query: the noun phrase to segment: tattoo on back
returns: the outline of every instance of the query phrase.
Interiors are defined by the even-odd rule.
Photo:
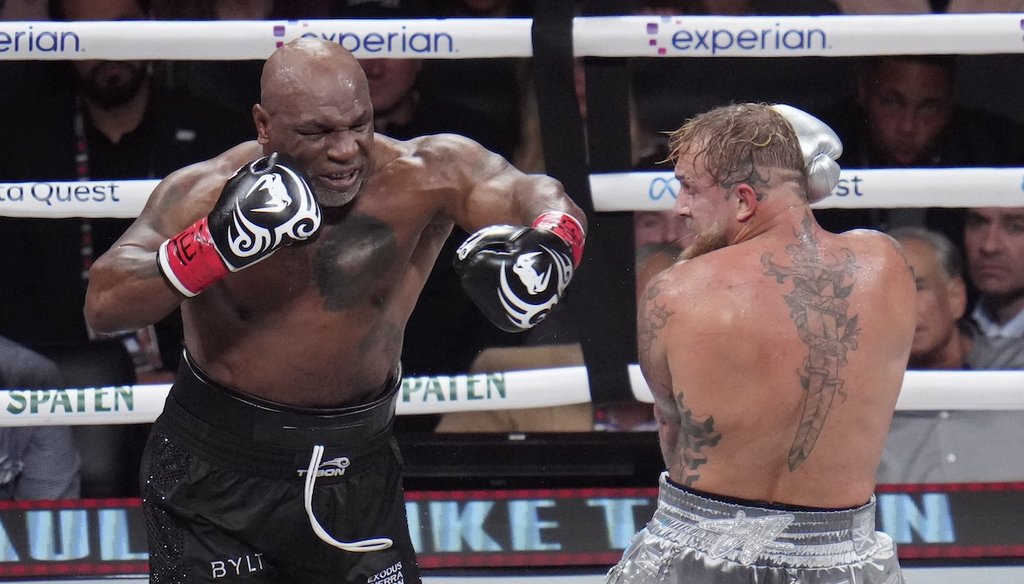
[[[683,485],[690,486],[700,478],[699,467],[707,462],[707,457],[702,449],[715,446],[721,439],[720,433],[715,430],[713,417],[709,416],[701,418],[696,417],[684,402],[682,392],[675,395],[675,403],[679,418],[679,431],[676,443],[669,446],[673,449],[671,475],[680,478]],[[641,363],[650,370],[656,370],[651,353],[652,344],[674,313],[659,298],[662,291],[661,280],[656,279],[651,283],[643,300],[643,311],[638,320],[638,352]]]
[[[807,345],[808,354],[798,375],[800,383],[805,394],[801,419],[787,461],[791,472],[799,467],[811,453],[822,430],[836,395],[845,398],[844,381],[839,377],[840,369],[847,364],[847,352],[857,349],[858,317],[848,315],[849,303],[846,299],[852,291],[856,262],[855,254],[848,249],[843,249],[844,257],[832,263],[821,257],[817,241],[810,229],[809,223],[805,220],[801,232],[797,233],[799,242],[787,246],[786,251],[791,259],[791,265],[784,266],[774,262],[771,253],[762,254],[761,261],[766,269],[765,275],[774,276],[780,285],[788,279],[793,283],[793,290],[784,296],[800,338]]]
[[[661,292],[661,283],[658,279],[651,283],[644,297],[643,311],[638,322],[638,355],[642,364],[650,364],[650,352],[653,342],[657,338],[659,331],[665,327],[668,319],[672,314],[663,303],[658,303],[658,297]]]
[[[676,397],[677,408],[680,415],[680,422],[679,441],[676,447],[678,452],[673,463],[672,475],[676,477],[682,477],[682,484],[688,487],[700,479],[699,467],[707,462],[707,456],[701,451],[706,447],[714,447],[721,439],[721,434],[714,429],[714,420],[712,416],[697,418],[685,404],[683,394],[679,393]]]

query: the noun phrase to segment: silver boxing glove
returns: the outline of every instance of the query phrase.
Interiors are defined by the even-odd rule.
[[[791,106],[783,104],[775,104],[770,106],[781,114],[793,128],[800,144],[808,177],[808,199],[811,204],[828,197],[838,183],[840,175],[840,168],[836,161],[843,151],[842,144],[839,138],[831,128],[813,115]]]

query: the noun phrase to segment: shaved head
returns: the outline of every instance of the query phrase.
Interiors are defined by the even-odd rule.
[[[339,44],[315,38],[301,37],[281,46],[265,62],[261,78],[261,104],[272,111],[284,100],[298,92],[310,91],[336,83],[338,89],[358,94],[367,89],[366,78],[358,61],[350,52]]]

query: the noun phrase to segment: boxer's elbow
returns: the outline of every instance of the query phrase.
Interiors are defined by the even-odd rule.
[[[146,292],[146,286],[126,272],[108,258],[100,257],[90,271],[89,283],[86,293],[84,307],[85,321],[93,331],[103,334],[111,334],[139,328],[155,322],[149,313],[155,296]]]
[[[123,304],[117,301],[115,294],[101,286],[96,284],[92,279],[87,290],[84,307],[84,316],[87,324],[91,330],[101,334],[112,334],[131,328],[123,324]]]

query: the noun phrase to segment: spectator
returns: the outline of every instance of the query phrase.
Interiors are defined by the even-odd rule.
[[[670,210],[663,211],[634,211],[634,243],[637,256],[636,267],[638,293],[646,288],[646,284],[652,276],[666,268],[677,260],[681,251],[693,242],[694,232],[686,223],[684,219]]]
[[[367,76],[372,99],[374,99],[374,123],[382,134],[404,139],[423,134],[414,127],[421,119],[416,115],[419,97],[415,82],[422,67],[422,59],[361,59],[360,63]]]
[[[259,82],[264,59],[255,60],[162,61],[159,68],[166,84],[193,95],[199,95],[248,120],[254,103],[259,101]],[[286,1],[264,0],[152,0],[153,17],[160,20],[290,20],[329,17],[330,0],[290,0]]]
[[[1018,74],[1024,64],[1024,56],[1017,54],[961,54],[956,57],[958,69],[956,93],[960,104],[1005,116],[1024,124],[1024,113],[1019,106],[1024,98],[1024,79]],[[1019,13],[1024,12],[1024,0],[894,0],[883,2],[875,0],[834,0],[843,14],[858,15],[891,15],[922,14]]]
[[[909,369],[943,369],[958,370],[968,366],[967,357],[971,344],[970,336],[961,330],[960,324],[967,308],[967,296],[962,257],[953,243],[940,233],[918,227],[905,227],[892,230],[889,234],[902,244],[904,253],[914,271],[917,288],[917,325],[909,359]]]
[[[919,483],[1024,480],[1024,448],[1005,448],[993,451],[992,444],[1019,444],[1024,430],[1024,413],[1017,411],[976,410],[946,411],[917,411],[897,410],[894,416],[877,475],[878,483]],[[966,300],[962,258],[956,247],[940,233],[920,228],[900,228],[889,234],[900,242],[917,281],[917,326],[909,360],[910,369],[930,370],[988,369],[987,364],[974,361],[970,337],[961,329]]]
[[[945,55],[875,56],[863,60],[857,79],[856,102],[847,104],[825,116],[843,140],[844,150],[839,162],[846,168],[997,166],[1015,166],[1024,163],[1024,129],[1006,119],[957,105],[955,91],[956,63],[954,57]],[[941,232],[954,242],[962,241],[963,209],[909,208],[902,209],[817,210],[816,215],[827,229],[838,231],[861,227],[888,229],[910,225],[924,226]]]
[[[689,57],[683,58],[639,57],[630,59],[631,77],[642,125],[660,130],[676,128],[682,121],[710,108],[732,102],[749,101],[792,104],[812,112],[824,112],[837,105],[851,90],[852,67],[849,59],[812,57],[766,59],[759,57]],[[717,16],[824,15],[838,14],[838,9],[831,0],[634,0],[635,13],[657,16],[680,15]],[[668,79],[686,79],[686,84],[668,83]]]
[[[994,369],[1024,369],[1024,207],[1004,208],[993,207],[968,209],[964,239],[970,281],[980,294],[970,315],[974,341],[968,360],[975,368]]]
[[[201,99],[167,88],[152,77],[148,61],[81,61],[44,63],[45,69],[36,69],[35,83],[1,98],[0,121],[6,136],[0,147],[0,181],[133,179],[158,178],[184,165],[210,157],[253,134],[252,123]],[[114,242],[131,221],[123,219],[43,219],[1,218],[0,225],[0,273],[9,275],[0,294],[0,332],[22,344],[80,341],[90,338],[82,315],[88,265]],[[134,352],[141,377],[152,374],[154,369],[174,370],[180,351],[180,321],[175,314],[155,326],[125,337],[125,344]],[[53,0],[50,5],[55,20],[122,20],[147,18],[147,4],[139,0],[112,0],[100,3],[83,0]],[[156,334],[159,349],[145,351]]]
[[[518,168],[524,169],[528,172],[544,172],[545,166],[537,99],[537,90],[528,67],[523,67],[520,72],[522,91],[519,140],[513,159]],[[654,131],[640,123],[634,99],[629,95],[631,164],[634,169],[657,169],[668,155],[667,138],[664,134]],[[587,118],[586,74],[583,59],[577,58],[574,62],[574,87],[579,109],[583,120]]]
[[[0,20],[9,21],[39,21],[48,19],[46,0],[5,0],[0,3]]]
[[[496,58],[425,59],[418,79],[419,114],[424,122],[442,125],[439,131],[453,132],[473,138],[486,147],[512,160],[514,149],[518,140],[519,116],[518,104],[521,92],[517,79],[517,70],[525,60],[521,58]],[[460,0],[448,2],[422,2],[418,0],[377,0],[382,4],[410,5],[418,12],[444,18],[525,17],[532,13],[518,1],[501,0],[464,3]],[[360,0],[342,0],[342,4],[361,4]]]
[[[374,106],[374,123],[376,131],[398,139],[409,139],[421,135],[454,131],[455,123],[451,116],[433,116],[423,115],[419,88],[420,74],[424,66],[424,60],[413,58],[361,58],[359,62],[366,74]],[[335,16],[345,18],[413,18],[426,16],[427,12],[417,0],[344,0],[335,4]]]
[[[0,427],[0,499],[10,500],[78,498],[80,493],[80,457],[74,446],[71,430],[68,426]],[[0,387],[8,389],[48,389],[64,387],[64,381],[56,365],[41,355],[4,337],[0,337]]]
[[[957,71],[955,57],[947,55],[911,55],[901,56],[868,57],[862,60],[857,79],[856,103],[847,103],[832,115],[845,145],[840,161],[850,168],[1017,165],[1024,159],[1019,129],[1005,119],[959,106],[956,101],[955,88]]]

